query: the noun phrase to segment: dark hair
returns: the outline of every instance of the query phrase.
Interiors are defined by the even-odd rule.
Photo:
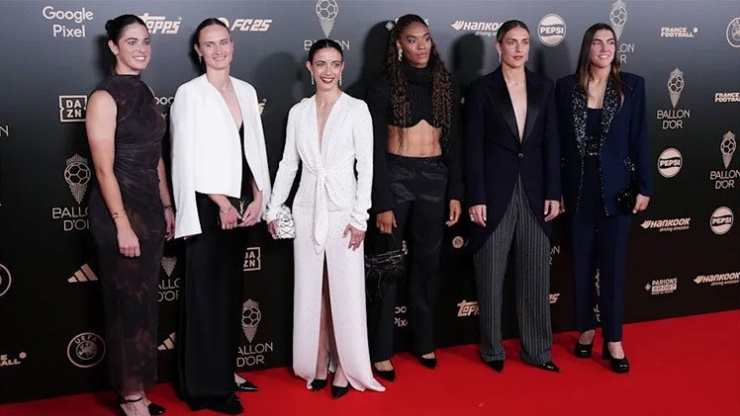
[[[391,121],[393,125],[406,126],[410,123],[410,102],[407,96],[407,79],[403,70],[402,63],[398,58],[396,42],[400,39],[404,30],[413,23],[419,23],[427,27],[426,23],[419,15],[408,14],[399,18],[390,33],[387,47],[384,72],[390,90],[392,114]],[[441,126],[442,132],[440,143],[443,144],[447,141],[442,141],[448,134],[451,123],[453,102],[453,84],[451,75],[446,69],[433,40],[432,39],[428,65],[432,73],[432,100],[433,126]],[[403,129],[400,136],[403,142]]]
[[[308,62],[311,63],[313,62],[313,59],[317,51],[323,49],[328,48],[332,48],[338,51],[343,60],[343,52],[341,47],[339,43],[333,40],[329,39],[321,39],[314,42],[311,47],[308,53]]]
[[[611,32],[616,42],[617,37],[612,27],[605,23],[597,23],[588,28],[584,35],[578,60],[576,71],[576,77],[578,84],[578,89],[584,96],[588,97],[588,84],[590,72],[590,47],[596,33],[601,30],[607,30]],[[610,77],[614,83],[615,89],[623,101],[623,86],[620,76],[620,67],[619,56],[617,53],[615,44],[615,54],[611,64]]]
[[[524,22],[517,20],[510,20],[503,23],[499,28],[497,32],[496,39],[497,43],[500,43],[503,39],[507,32],[513,29],[518,28],[522,28],[529,33],[529,30],[527,26]]]
[[[217,25],[221,26],[226,29],[230,33],[228,26],[220,19],[211,17],[204,20],[198,25],[191,39],[192,46],[198,45],[199,41],[199,37],[202,30],[208,26]]]
[[[132,24],[139,24],[146,27],[145,23],[142,19],[137,16],[130,14],[125,14],[109,20],[105,24],[105,29],[109,40],[117,44],[125,27],[126,27]]]

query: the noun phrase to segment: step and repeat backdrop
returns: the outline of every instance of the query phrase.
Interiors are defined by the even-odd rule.
[[[108,388],[99,274],[87,223],[87,196],[95,180],[84,125],[87,96],[112,68],[104,31],[105,21],[123,13],[135,13],[145,21],[152,36],[152,60],[143,77],[152,88],[165,116],[178,86],[199,74],[188,43],[197,24],[206,17],[220,17],[231,30],[236,51],[231,74],[254,85],[259,95],[272,177],[282,154],[287,113],[292,105],[313,93],[304,63],[313,40],[326,37],[339,41],[345,52],[344,88],[359,98],[381,69],[388,32],[400,15],[413,12],[427,19],[434,40],[449,69],[464,87],[498,65],[494,45],[496,32],[503,22],[516,17],[529,25],[532,43],[528,68],[554,79],[573,72],[584,31],[595,22],[611,22],[619,37],[619,57],[624,69],[646,77],[651,159],[657,189],[648,211],[634,218],[629,253],[626,319],[633,322],[733,309],[740,307],[740,154],[735,156],[740,129],[740,6],[737,0],[455,1],[306,0],[302,1],[0,1],[0,298],[0,402],[11,402]],[[243,371],[290,365],[291,349],[293,271],[291,242],[272,242],[262,223],[252,232],[243,263],[243,302],[237,365]],[[443,254],[443,280],[438,304],[437,335],[440,347],[477,341],[477,306],[471,257],[465,248],[470,224],[464,222],[447,231]],[[159,381],[172,380],[177,337],[178,291],[183,278],[185,261],[182,241],[167,243],[160,273]],[[555,331],[573,329],[570,248],[560,219],[551,252],[552,278],[550,300]],[[402,295],[395,315],[398,351],[409,348],[407,309]],[[516,319],[507,297],[505,333],[516,337]],[[168,138],[164,150],[168,159]]]

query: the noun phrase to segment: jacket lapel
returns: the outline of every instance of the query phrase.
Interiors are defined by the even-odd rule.
[[[543,89],[541,84],[529,70],[526,70],[527,90],[527,112],[523,137],[522,138],[522,144],[526,141],[532,131],[540,111]]]
[[[600,144],[600,149],[604,143],[609,132],[612,121],[615,114],[618,110],[620,105],[620,97],[614,85],[612,77],[609,77],[606,88],[603,105]]]
[[[519,135],[514,111],[509,93],[500,67],[494,72],[492,81],[491,90],[494,100],[493,99],[494,104],[498,109],[514,137],[518,140]]]
[[[585,155],[585,140],[586,128],[587,106],[587,98],[579,91],[577,82],[574,82],[571,97],[573,120],[574,135],[579,153],[582,159]]]

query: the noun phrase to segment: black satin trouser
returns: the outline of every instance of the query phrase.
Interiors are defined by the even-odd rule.
[[[398,281],[407,271],[409,300],[408,308],[410,325],[413,336],[415,355],[421,355],[434,351],[433,315],[440,279],[439,272],[440,252],[444,231],[448,170],[439,157],[414,158],[387,154],[387,160],[394,203],[393,211],[397,225],[390,235],[378,233],[373,216],[369,225],[366,246],[366,265],[368,301],[368,326],[371,360],[377,362],[390,359],[393,354],[394,316],[396,305]],[[404,237],[408,238],[409,252],[406,261],[401,255]]]

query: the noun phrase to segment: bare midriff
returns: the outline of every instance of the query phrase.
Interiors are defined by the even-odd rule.
[[[430,157],[439,156],[443,153],[440,144],[440,138],[442,129],[434,127],[425,120],[421,120],[420,122],[413,126],[405,128],[388,125],[387,153],[408,157]]]

